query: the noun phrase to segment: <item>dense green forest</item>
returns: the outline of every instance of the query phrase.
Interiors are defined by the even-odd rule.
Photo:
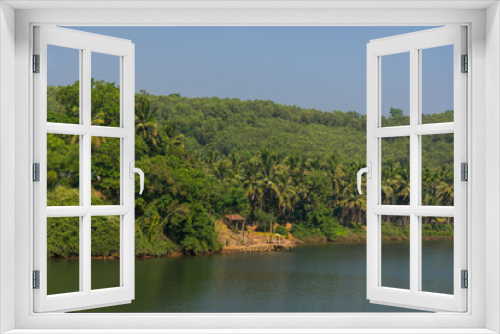
[[[267,231],[271,225],[280,224],[274,231],[286,235],[285,223],[292,223],[292,237],[304,240],[312,238],[334,241],[351,233],[363,233],[366,216],[366,197],[356,192],[356,173],[366,162],[366,116],[356,112],[324,111],[277,104],[271,101],[210,98],[188,98],[176,94],[157,96],[141,91],[136,97],[136,165],[146,173],[145,191],[142,196],[136,196],[136,255],[166,255],[178,251],[188,254],[197,254],[221,250],[224,245],[217,237],[214,224],[226,214],[236,213],[245,217],[249,223],[259,225],[259,229]],[[79,205],[79,136],[48,134],[48,205]],[[422,202],[428,205],[453,205],[453,134],[426,136],[422,137]],[[92,205],[119,204],[119,139],[92,137]],[[385,138],[382,142],[382,204],[409,204],[409,138]],[[119,87],[103,81],[92,81],[92,125],[119,126]],[[48,121],[78,124],[79,120],[79,82],[66,86],[48,87]],[[48,256],[78,256],[78,218],[48,218]],[[117,256],[119,241],[119,219],[115,217],[97,217],[92,220],[92,256]],[[449,219],[426,218],[423,229],[425,236],[453,236],[453,226]],[[383,217],[384,237],[409,234],[407,217]],[[407,124],[409,120],[400,109],[391,108],[391,116],[382,120],[384,126]],[[453,110],[438,114],[422,116],[424,123],[453,121]]]

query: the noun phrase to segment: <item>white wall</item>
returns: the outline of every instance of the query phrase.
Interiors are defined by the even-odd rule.
[[[14,275],[14,237],[15,207],[14,203],[15,183],[15,152],[14,145],[15,113],[14,102],[15,88],[13,80],[15,76],[15,11],[9,6],[4,3],[0,3],[0,123],[0,247],[1,259],[5,259],[4,254],[7,254],[8,260],[0,261],[0,333],[14,328],[14,303],[15,299],[14,288],[15,284]]]
[[[500,136],[498,132],[500,121],[499,109],[500,65],[500,29],[498,4],[488,10],[488,20],[484,20],[484,10],[401,10],[365,10],[360,12],[347,10],[271,10],[267,11],[251,10],[245,11],[203,10],[107,10],[101,11],[81,10],[17,11],[16,48],[17,61],[15,142],[19,150],[15,154],[12,150],[14,113],[12,107],[14,73],[0,76],[0,197],[2,205],[0,209],[0,255],[11,254],[12,239],[4,240],[6,235],[14,235],[11,231],[14,213],[10,212],[14,191],[16,199],[16,266],[11,262],[0,263],[2,274],[0,285],[1,300],[0,309],[1,330],[12,324],[12,311],[14,307],[12,292],[12,272],[17,271],[16,325],[22,328],[52,327],[135,328],[139,317],[117,316],[112,321],[96,316],[66,317],[55,315],[48,317],[28,317],[28,310],[32,309],[29,286],[32,266],[29,259],[31,250],[30,228],[32,221],[30,214],[30,165],[31,159],[30,146],[31,138],[29,93],[30,89],[29,73],[30,69],[30,22],[45,23],[61,22],[126,24],[131,25],[149,23],[181,25],[202,24],[232,25],[236,22],[264,25],[271,21],[278,25],[294,22],[308,26],[312,22],[346,24],[353,22],[363,22],[367,25],[380,22],[410,22],[415,20],[432,23],[439,22],[454,24],[458,22],[472,22],[473,53],[472,58],[472,84],[476,92],[471,103],[474,112],[469,129],[474,137],[470,175],[474,180],[474,188],[470,194],[473,201],[471,234],[473,239],[471,281],[479,282],[474,273],[483,273],[485,266],[484,254],[497,254],[496,262],[488,267],[486,294],[484,277],[473,293],[469,288],[469,295],[472,300],[473,317],[465,316],[437,315],[423,324],[419,317],[386,315],[366,316],[361,320],[347,316],[316,316],[308,318],[283,315],[273,318],[273,328],[283,328],[287,326],[325,328],[335,326],[340,328],[401,327],[401,323],[424,327],[449,325],[452,318],[454,328],[471,326],[481,328],[485,325],[484,313],[486,304],[488,327],[500,333],[500,279],[499,241],[500,202]],[[172,329],[190,325],[199,328],[237,328],[241,326],[265,326],[253,316],[208,317],[204,315],[190,317],[169,315],[168,324]],[[0,4],[0,9],[5,8],[4,13],[0,15],[0,40],[2,47],[0,54],[0,71],[13,71],[13,59],[7,61],[12,54],[12,39],[5,45],[4,35],[12,37],[3,26],[13,27],[13,11]],[[151,328],[162,328],[167,324],[164,318],[155,316],[145,319]],[[485,27],[488,31],[488,68],[484,65],[484,33]],[[15,191],[11,172],[13,167],[10,162],[15,158],[17,162]],[[484,235],[488,236],[488,253],[484,251]],[[8,77],[10,81],[3,84],[1,77]],[[485,129],[491,137],[485,142]],[[486,220],[485,209],[487,204],[489,212]],[[483,78],[487,68],[488,82]],[[489,196],[484,200],[485,188]],[[7,13],[12,20],[6,20]]]
[[[486,135],[487,141],[485,145],[486,158],[485,171],[488,181],[486,185],[486,217],[490,220],[486,228],[486,254],[500,254],[500,246],[498,242],[500,233],[500,174],[499,170],[500,162],[500,152],[498,148],[500,144],[500,65],[499,61],[500,51],[500,19],[499,4],[497,3],[487,8],[486,19],[486,66],[487,70],[486,75]],[[500,256],[495,264],[486,266],[486,306],[486,328],[500,333],[500,307],[499,303],[500,297]]]

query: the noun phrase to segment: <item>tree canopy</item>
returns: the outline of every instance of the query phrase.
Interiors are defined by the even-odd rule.
[[[326,240],[336,240],[350,231],[363,231],[366,217],[366,197],[356,192],[356,172],[366,164],[366,116],[353,111],[348,112],[336,111],[327,112],[277,104],[271,101],[210,98],[187,98],[179,94],[151,95],[144,91],[136,95],[136,165],[146,173],[145,194],[136,197],[136,255],[166,255],[178,250],[188,254],[199,254],[221,250],[223,246],[215,231],[215,223],[227,214],[240,213],[250,224],[292,224],[292,235],[302,239],[320,237]],[[63,135],[48,135],[48,205],[79,205],[78,137]],[[453,205],[453,135],[435,135],[422,137],[423,201],[429,205]],[[112,138],[94,138],[92,144],[92,204],[119,204],[119,140]],[[382,141],[382,196],[384,204],[409,204],[409,138],[389,138]],[[119,87],[103,81],[92,81],[92,108],[93,125],[115,126],[119,124]],[[48,88],[48,122],[79,123],[79,81],[72,85]],[[78,241],[74,224],[69,218],[49,218],[49,256],[77,256],[78,247],[72,244]],[[94,234],[103,236],[93,243],[92,256],[110,256],[117,252],[118,225],[112,216],[93,220]],[[426,233],[453,233],[447,221],[437,218],[426,220]],[[453,110],[438,114],[422,116],[424,123],[453,121]],[[408,121],[402,110],[393,108],[389,118],[383,118],[383,123],[395,125]],[[397,233],[394,227],[407,225],[406,217],[387,218],[388,230]]]

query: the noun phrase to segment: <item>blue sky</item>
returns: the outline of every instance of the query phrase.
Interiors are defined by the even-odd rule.
[[[272,100],[278,103],[328,111],[334,110],[366,112],[366,44],[371,40],[425,29],[429,27],[71,27],[80,30],[128,39],[136,44],[136,91],[143,89],[152,94],[168,94],[177,93],[189,97],[201,97],[212,96],[248,99]],[[423,51],[423,108],[425,113],[441,112],[453,108],[452,65],[451,58],[452,46]],[[388,114],[390,106],[402,108],[407,114],[409,99],[409,58],[403,54],[383,58],[382,99],[383,114]],[[79,75],[73,66],[77,58],[68,56],[69,52],[49,52],[49,85],[69,84]],[[94,77],[111,81],[116,80],[118,73],[117,57],[92,55],[92,71]]]

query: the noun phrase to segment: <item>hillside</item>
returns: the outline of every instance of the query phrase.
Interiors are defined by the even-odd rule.
[[[339,111],[325,112],[317,110],[277,104],[271,101],[241,101],[237,99],[201,98],[186,98],[176,94],[167,96],[157,96],[144,94],[151,102],[152,115],[161,127],[170,122],[175,124],[175,130],[185,135],[185,146],[188,151],[200,153],[205,156],[212,151],[216,151],[225,156],[230,156],[233,152],[238,153],[241,158],[247,159],[257,154],[263,149],[267,149],[281,157],[296,155],[321,158],[334,155],[338,161],[349,163],[361,163],[366,158],[366,116],[353,112],[343,112]],[[450,141],[437,138],[431,142],[424,142],[424,150],[432,155],[431,163],[433,167],[447,163],[448,158],[443,156],[451,153],[446,146],[436,150],[434,146]],[[423,123],[447,122],[453,121],[453,111],[448,111],[444,113],[432,115],[423,115]],[[409,123],[407,116],[399,116],[400,119],[384,119],[383,123],[389,126]]]
[[[293,155],[303,155],[321,157],[334,154],[341,160],[348,162],[360,161],[365,155],[365,130],[366,117],[355,112],[345,113],[338,111],[327,113],[316,110],[276,104],[271,101],[241,101],[237,99],[202,98],[186,98],[175,95],[165,96],[146,95],[151,102],[152,112],[160,127],[172,121],[178,131],[186,136],[185,146],[187,150],[197,152],[209,152],[215,150],[227,156],[236,151],[242,158],[247,159],[264,149],[269,149],[281,157]]]

